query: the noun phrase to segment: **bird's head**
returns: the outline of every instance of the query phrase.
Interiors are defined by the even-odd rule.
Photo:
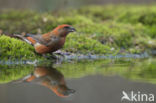
[[[52,86],[48,88],[50,89],[57,95],[61,97],[68,97],[74,94],[75,92],[75,90],[74,89],[70,89],[65,85],[60,85],[56,86]]]
[[[56,35],[63,37],[67,36],[67,34],[69,34],[71,32],[75,32],[77,30],[75,28],[70,25],[64,24],[62,25],[60,25],[53,30],[52,32]]]

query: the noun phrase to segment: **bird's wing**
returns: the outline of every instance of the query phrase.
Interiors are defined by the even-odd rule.
[[[24,77],[17,80],[12,81],[11,83],[17,83],[28,82],[34,79],[35,79],[32,73]]]
[[[25,36],[27,39],[28,40],[33,44],[38,43],[46,45],[47,43],[45,40],[44,41],[41,34],[34,35],[32,34],[26,34]]]
[[[22,40],[26,42],[27,42],[27,43],[32,45],[32,42],[30,41],[25,37],[21,35],[17,34],[16,34],[12,36],[14,36],[14,37]]]
[[[55,36],[52,36],[48,42],[47,42],[46,46],[52,46],[57,44],[60,40],[60,38]]]
[[[29,42],[31,42],[32,44],[39,43],[47,46],[51,46],[55,45],[59,42],[60,38],[55,36],[48,37],[50,38],[47,40],[44,39],[41,34],[34,35],[32,34],[26,34],[25,36]],[[26,41],[26,40],[25,39],[25,41]],[[30,43],[29,43],[29,44],[30,44]]]

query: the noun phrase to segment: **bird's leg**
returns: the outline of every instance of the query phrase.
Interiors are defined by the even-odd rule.
[[[50,55],[42,54],[42,56],[48,59],[56,59],[58,58],[54,55],[51,55],[50,53]]]
[[[42,56],[48,59],[58,60],[59,58],[59,56],[52,53],[48,53],[50,54],[42,54]]]
[[[63,51],[59,50],[58,49],[55,53],[54,51],[55,54],[60,56],[64,57],[65,53]]]
[[[45,54],[42,54],[42,56],[48,59],[50,58]]]
[[[50,54],[50,58],[57,60],[59,58],[57,56],[52,53]]]
[[[56,64],[61,64],[63,60],[64,55],[60,53],[52,53],[51,55],[55,57],[56,59],[55,58],[56,62],[55,60]]]

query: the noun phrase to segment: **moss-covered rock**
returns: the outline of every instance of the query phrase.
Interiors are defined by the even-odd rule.
[[[111,49],[108,45],[104,45],[99,42],[99,41],[95,39],[95,40],[88,37],[87,38],[85,34],[80,34],[75,33],[71,34],[68,38],[67,36],[67,40],[65,41],[67,41],[64,48],[65,51],[76,53],[78,52],[83,54],[87,53],[100,54],[106,54],[111,53]]]
[[[34,60],[40,57],[35,53],[33,46],[30,45],[25,42],[23,42],[23,41],[8,37],[9,36],[2,36],[4,35],[0,36],[0,59],[2,60],[6,60],[4,59],[9,60],[7,59],[16,60]]]

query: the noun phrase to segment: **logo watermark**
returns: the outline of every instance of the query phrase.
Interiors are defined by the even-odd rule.
[[[127,93],[128,92],[122,91],[122,95],[123,95],[121,99],[121,101],[125,101],[138,102],[153,102],[155,98],[153,97],[155,97],[154,94],[150,93],[152,94],[141,93],[140,91],[136,92],[132,91]]]

